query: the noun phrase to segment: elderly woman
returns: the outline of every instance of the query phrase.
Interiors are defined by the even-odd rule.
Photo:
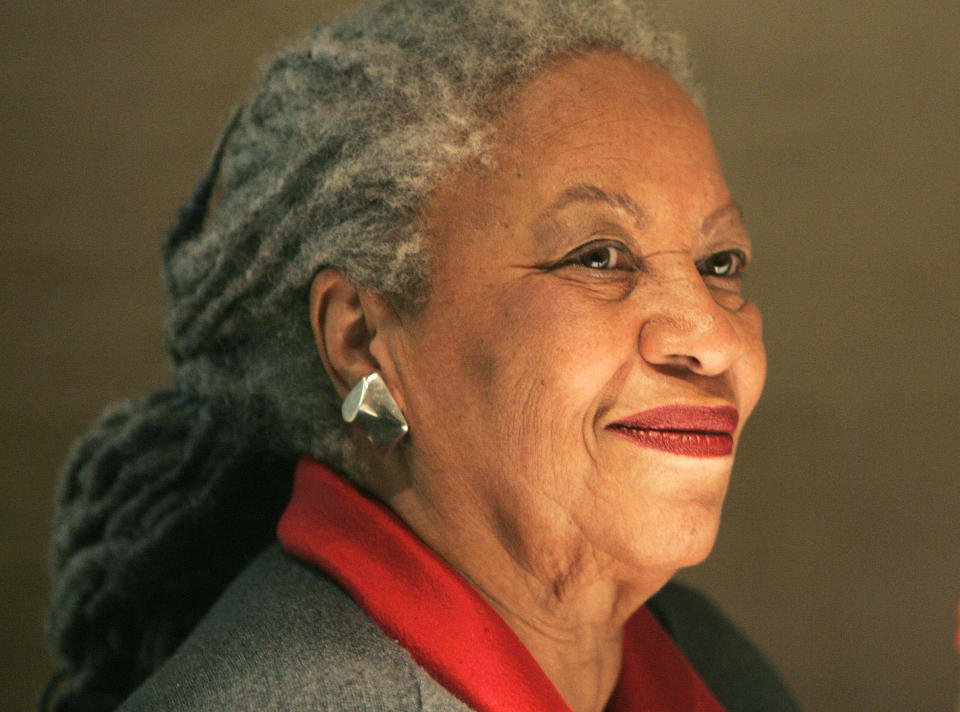
[[[203,180],[171,233],[165,254],[174,388],[110,410],[77,446],[65,471],[55,535],[55,590],[49,632],[63,664],[45,704],[58,710],[147,710],[790,710],[790,697],[754,649],[699,595],[668,582],[678,569],[702,561],[714,543],[736,445],[763,386],[765,366],[760,314],[740,287],[752,247],[728,192],[677,39],[656,29],[641,5],[624,0],[417,0],[379,3],[322,28],[274,61],[258,94],[236,113]]]

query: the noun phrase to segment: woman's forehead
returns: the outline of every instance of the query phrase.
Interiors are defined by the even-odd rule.
[[[572,56],[549,64],[531,77],[513,92],[509,104],[503,108],[497,123],[506,140],[513,131],[536,132],[562,132],[570,129],[592,112],[609,112],[613,108],[620,108],[619,112],[610,115],[609,120],[621,120],[635,123],[641,110],[648,120],[657,117],[651,124],[669,125],[680,121],[703,122],[700,112],[687,94],[663,68],[650,61],[633,59],[622,54],[605,51],[593,51]]]
[[[699,112],[680,87],[658,66],[607,52],[594,52],[549,66],[517,91],[497,122],[498,130],[489,151],[490,164],[465,167],[442,180],[427,202],[424,213],[435,228],[452,216],[459,223],[482,223],[491,212],[500,212],[504,220],[523,218],[568,206],[606,205],[628,215],[640,226],[665,201],[695,201],[698,225],[730,202],[708,130]]]

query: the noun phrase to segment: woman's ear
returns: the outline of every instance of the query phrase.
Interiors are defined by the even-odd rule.
[[[357,287],[343,272],[334,268],[326,268],[317,273],[311,285],[309,308],[310,321],[317,349],[325,368],[341,398],[345,396],[355,382],[368,373],[378,369],[378,365],[370,353],[371,334],[364,315]]]
[[[309,310],[310,320],[318,352],[338,394],[343,398],[357,381],[375,371],[383,372],[382,365],[374,354],[377,333],[390,310],[383,298],[358,288],[340,269],[326,268],[316,275],[311,286]]]

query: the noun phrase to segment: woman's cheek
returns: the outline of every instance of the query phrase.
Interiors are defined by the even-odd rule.
[[[749,416],[759,399],[765,383],[767,367],[766,354],[763,339],[763,327],[761,311],[754,303],[748,302],[737,314],[739,331],[744,344],[743,354],[734,366],[734,379],[737,389],[742,423]]]

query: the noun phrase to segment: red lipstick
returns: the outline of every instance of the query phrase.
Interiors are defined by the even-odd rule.
[[[617,434],[643,447],[647,447],[690,457],[713,457],[729,455],[733,449],[733,434],[738,424],[738,411],[731,406],[715,407],[678,405],[660,407],[639,413],[607,426]]]

